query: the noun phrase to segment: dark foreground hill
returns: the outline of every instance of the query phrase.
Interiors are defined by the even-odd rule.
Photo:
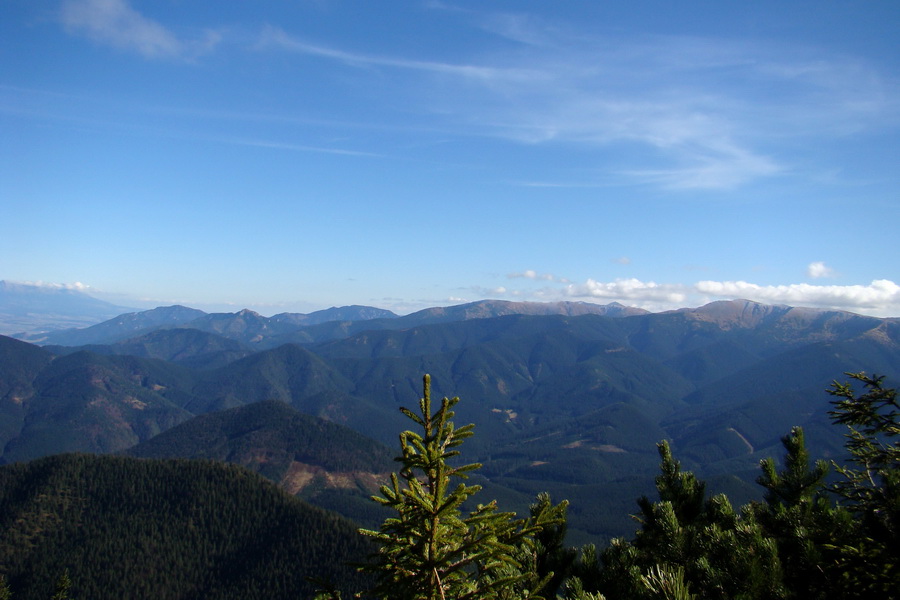
[[[346,562],[363,560],[371,549],[350,522],[290,496],[260,476],[238,466],[207,461],[155,460],[89,455],[60,455],[0,468],[0,572],[7,577],[15,600],[49,599],[55,582],[67,569],[72,582],[71,597],[98,600],[158,600],[271,599],[311,597],[315,588],[306,577],[328,578],[350,589],[363,589],[367,582]]]

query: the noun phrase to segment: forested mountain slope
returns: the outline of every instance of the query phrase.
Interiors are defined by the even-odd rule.
[[[126,451],[127,455],[143,458],[200,458],[238,464],[261,474],[287,491],[317,505],[337,510],[361,524],[372,527],[383,521],[384,513],[369,499],[389,478],[396,465],[393,459],[396,452],[349,428],[302,413],[279,401],[264,401],[227,410],[200,415]]]
[[[49,345],[43,346],[54,354],[64,355],[84,350],[100,354],[115,355],[127,355],[145,358],[155,358],[194,368],[203,369],[218,368],[257,351],[240,342],[215,334],[188,328],[175,328],[173,329],[157,329],[145,334],[108,344],[92,344],[81,346],[67,346]]]
[[[0,574],[6,575],[16,600],[45,600],[51,596],[54,582],[67,570],[72,581],[71,597],[96,600],[191,599],[220,599],[309,598],[315,589],[306,577],[325,577],[353,589],[363,589],[366,581],[346,562],[363,560],[371,549],[350,522],[291,497],[261,477],[240,467],[208,461],[158,460],[68,454],[0,468]]]

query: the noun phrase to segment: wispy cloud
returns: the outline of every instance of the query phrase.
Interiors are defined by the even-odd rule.
[[[683,165],[664,169],[642,169],[627,171],[623,173],[669,189],[733,189],[755,179],[776,175],[784,169],[774,159],[754,153],[727,140],[706,140],[705,147],[697,151],[684,150],[677,161]]]
[[[191,60],[211,50],[219,41],[221,36],[212,30],[205,31],[203,37],[197,40],[182,39],[163,25],[143,15],[134,9],[124,0],[67,0],[62,4],[59,15],[61,22],[70,33],[86,36],[96,42],[121,49],[135,52],[147,58],[157,58]]]
[[[289,34],[278,27],[268,26],[263,29],[259,43],[260,47],[275,47],[290,51],[338,61],[350,66],[364,67],[368,66],[393,68],[418,71],[429,73],[488,80],[500,77],[527,77],[527,71],[500,69],[488,66],[471,65],[419,60],[350,52],[322,45],[314,44]]]
[[[898,109],[891,86],[875,69],[858,60],[798,46],[685,36],[624,37],[581,31],[522,15],[466,11],[473,24],[507,42],[493,50],[457,63],[352,51],[310,42],[273,26],[265,29],[260,37],[264,45],[336,62],[356,68],[401,70],[411,76],[396,84],[406,107],[431,117],[462,134],[494,137],[528,145],[569,144],[597,154],[597,181],[624,179],[675,190],[732,189],[792,171],[785,144],[874,130],[888,122],[897,123]],[[592,185],[589,180],[572,185]],[[567,185],[563,181],[543,185]]]
[[[565,283],[569,283],[568,279],[548,273],[539,273],[533,270],[525,270],[527,271],[511,273],[507,275],[507,279],[516,279],[520,278],[532,280],[541,281]]]
[[[383,157],[384,155],[369,152],[346,149],[329,147],[308,145],[259,139],[214,137],[204,138],[213,141],[242,146],[301,152],[305,152],[346,156],[377,158]]]
[[[363,124],[319,121],[284,115],[213,110],[201,110],[154,106],[129,105],[118,102],[113,98],[87,94],[72,94],[0,85],[0,114],[13,114],[32,118],[57,120],[91,127],[138,132],[143,135],[204,141],[240,146],[353,157],[384,158],[385,154],[344,147],[312,144],[262,137],[251,137],[218,133],[205,133],[195,126],[191,128],[176,126],[181,121],[189,121],[195,125],[199,118],[225,122],[277,123],[333,129],[363,128]],[[151,128],[133,125],[135,115],[141,117],[165,115],[166,127],[155,126]],[[289,135],[281,131],[280,136]]]
[[[900,122],[897,86],[863,61],[814,48],[742,40],[684,36],[622,36],[580,30],[576,24],[562,24],[530,15],[465,9],[463,20],[498,39],[492,50],[454,60],[386,54],[319,43],[272,25],[262,27],[255,46],[316,58],[360,70],[392,70],[397,76],[367,93],[397,95],[407,115],[418,113],[420,126],[431,131],[500,139],[529,146],[566,145],[595,156],[594,168],[583,171],[578,181],[538,177],[524,185],[552,187],[595,187],[636,183],[671,190],[728,190],[793,172],[799,144],[857,134]],[[135,10],[126,0],[64,0],[59,18],[69,32],[149,58],[192,60],[215,47],[221,36],[210,29],[192,40]]]

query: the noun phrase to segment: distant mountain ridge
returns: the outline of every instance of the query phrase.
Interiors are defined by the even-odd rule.
[[[328,322],[333,319],[354,321],[372,319],[388,319],[397,317],[392,312],[370,307],[358,306],[326,309],[308,314],[282,313],[268,318],[246,308],[235,313],[206,313],[199,310],[181,306],[169,306],[140,312],[124,314],[90,327],[52,332],[40,336],[33,341],[46,345],[78,346],[94,344],[111,344],[120,342],[161,329],[188,328],[219,335],[246,344],[257,344],[261,341],[293,332],[300,328]],[[33,340],[28,336],[22,336],[27,341]]]
[[[515,314],[522,315],[549,315],[553,314],[569,316],[592,314],[611,316],[629,316],[650,313],[646,310],[625,306],[617,302],[604,305],[582,302],[561,301],[557,302],[515,302],[496,300],[482,300],[474,302],[452,306],[427,308],[399,318],[406,323],[418,325],[445,322],[489,318]]]
[[[134,309],[115,305],[95,298],[78,289],[70,287],[21,283],[0,280],[0,335],[10,335],[37,330],[45,331],[88,326]]]
[[[121,315],[107,321],[82,329],[52,332],[34,340],[24,339],[47,345],[77,346],[118,343],[159,329],[174,328],[189,328],[219,335],[242,343],[269,349],[284,343],[306,344],[346,337],[364,329],[402,329],[428,324],[491,318],[508,315],[562,315],[573,316],[592,314],[623,317],[650,313],[641,309],[626,307],[618,303],[599,305],[581,302],[560,302],[544,303],[483,300],[458,306],[427,308],[402,317],[382,309],[364,306],[334,307],[308,314],[282,313],[269,318],[247,309],[232,313],[207,313],[181,306],[163,307],[141,312]]]
[[[195,320],[206,315],[203,311],[178,305],[166,307],[158,307],[151,310],[121,314],[109,320],[81,329],[71,329],[49,333],[43,336],[39,343],[79,346],[78,345],[114,343],[162,328],[175,326]]]
[[[297,325],[309,326],[334,321],[351,321],[395,318],[399,316],[388,310],[368,306],[353,305],[341,307],[332,307],[307,314],[293,313],[279,313],[270,318],[276,322],[286,322]]]

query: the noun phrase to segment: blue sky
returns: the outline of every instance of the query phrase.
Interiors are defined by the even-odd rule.
[[[882,316],[900,316],[900,255],[897,251],[900,101],[900,2],[721,2],[371,1],[0,0],[0,279],[74,286],[133,307],[180,303],[213,310],[308,311],[335,305],[366,304],[400,311],[483,299],[612,302],[660,310],[734,298],[795,305],[833,307]]]

